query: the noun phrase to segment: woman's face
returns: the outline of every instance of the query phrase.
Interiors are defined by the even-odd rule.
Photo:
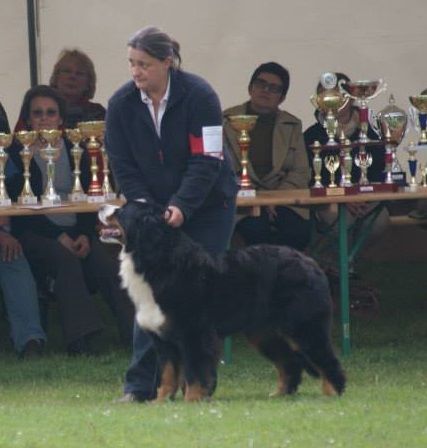
[[[165,91],[167,87],[169,67],[170,69],[172,62],[171,57],[162,61],[149,55],[147,52],[128,47],[128,59],[130,72],[137,88],[144,91],[149,97],[151,93],[161,93]]]
[[[82,99],[88,91],[89,76],[87,72],[75,58],[67,58],[61,64],[57,76],[57,88],[67,101],[76,101]]]
[[[57,129],[61,126],[63,121],[60,116],[59,107],[55,100],[49,97],[36,97],[31,100],[30,109],[29,120],[28,124],[31,129],[37,131],[44,129]]]

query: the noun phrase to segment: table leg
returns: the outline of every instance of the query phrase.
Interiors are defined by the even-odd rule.
[[[346,204],[338,204],[339,222],[339,257],[340,279],[340,297],[342,341],[342,352],[344,356],[348,356],[350,353],[350,328],[349,283],[348,249],[347,221],[346,216]]]

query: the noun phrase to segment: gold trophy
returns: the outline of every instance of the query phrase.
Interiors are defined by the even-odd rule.
[[[0,135],[0,206],[11,206],[11,200],[8,195],[5,184],[5,166],[7,162],[8,156],[5,149],[10,146],[13,140],[13,134],[10,134],[1,132]]]
[[[82,134],[78,128],[73,129],[67,129],[65,130],[67,138],[74,145],[70,151],[73,158],[74,166],[73,175],[74,179],[73,186],[72,190],[68,197],[71,202],[82,202],[87,200],[87,196],[84,191],[81,184],[80,177],[81,172],[80,169],[81,158],[83,153],[83,149],[79,145],[83,137]]]
[[[374,190],[373,186],[369,184],[367,173],[368,168],[372,165],[373,160],[371,154],[366,151],[364,146],[361,146],[358,154],[355,158],[355,165],[360,168],[361,174],[359,182],[359,186],[360,192],[369,192]]]
[[[310,99],[315,108],[321,112],[323,116],[323,125],[328,136],[327,146],[337,146],[337,142],[335,141],[338,125],[338,121],[336,117],[337,113],[342,109],[345,108],[349,101],[348,97],[343,95],[337,88],[337,78],[335,74],[331,72],[321,74],[320,82],[324,89],[324,90],[310,97]]]
[[[365,80],[353,82],[341,82],[340,87],[349,98],[357,101],[359,109],[360,132],[359,135],[359,143],[367,143],[370,141],[367,135],[369,124],[369,115],[368,102],[377,96],[388,87],[381,79],[373,81],[369,81]]]
[[[427,144],[427,129],[426,131],[427,123],[427,95],[416,95],[408,97],[411,103],[411,105],[418,111],[414,114],[411,110],[411,116],[413,123],[414,127],[419,131],[420,135],[418,144],[423,145]]]
[[[23,175],[24,177],[24,185],[21,193],[18,199],[18,203],[22,205],[32,205],[37,204],[37,198],[34,194],[31,188],[30,179],[30,164],[33,156],[33,152],[30,146],[34,144],[38,137],[38,131],[23,131],[16,132],[15,135],[18,140],[24,147],[19,153],[23,163],[24,171]]]
[[[390,95],[389,100],[389,104],[378,113],[375,120],[372,124],[375,130],[385,142],[385,166],[386,176],[384,182],[387,185],[393,186],[393,184],[400,185],[406,185],[406,174],[401,167],[396,154],[397,148],[403,139],[407,129],[408,117],[405,111],[396,106],[394,96]]]
[[[251,183],[248,173],[248,152],[250,141],[249,131],[252,130],[256,123],[258,117],[255,115],[233,115],[227,117],[232,128],[239,133],[238,138],[238,142],[241,154],[241,160],[242,172],[240,178],[240,190],[238,193],[238,197],[252,197],[256,196],[256,192]]]
[[[109,178],[110,171],[109,168],[109,159],[104,144],[104,136],[100,137],[101,145],[101,152],[103,163],[103,176],[102,191],[104,196],[106,200],[113,200],[117,198],[117,196],[112,187]]]
[[[330,182],[328,186],[328,188],[337,188],[338,186],[335,182],[335,175],[340,165],[339,157],[336,155],[328,155],[326,156],[325,157],[325,166],[328,171],[330,174]]]
[[[42,196],[42,204],[49,206],[61,204],[61,200],[60,195],[56,192],[54,183],[55,181],[55,163],[60,155],[59,141],[62,135],[62,131],[57,129],[48,129],[44,130],[39,131],[40,138],[48,144],[39,150],[41,158],[47,162],[47,182],[45,190]]]
[[[313,165],[314,177],[314,184],[312,190],[318,191],[324,188],[321,182],[321,178],[322,160],[320,155],[322,147],[319,141],[316,140],[313,145],[310,146],[314,156],[312,161]],[[315,193],[312,194],[315,195]]]
[[[86,146],[90,157],[91,163],[90,169],[91,171],[91,179],[88,190],[87,201],[92,203],[97,202],[105,202],[105,198],[103,193],[101,184],[99,180],[99,176],[98,157],[100,153],[101,144],[99,140],[103,138],[105,127],[105,121],[89,121],[87,122],[80,122],[76,125],[82,134],[84,140],[88,140]]]
[[[351,179],[351,173],[353,162],[351,152],[352,148],[351,141],[345,137],[343,131],[340,137],[340,164],[341,172],[340,187],[343,187],[347,189],[351,188],[353,185]]]

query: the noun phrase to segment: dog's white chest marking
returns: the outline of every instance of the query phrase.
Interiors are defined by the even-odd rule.
[[[140,327],[158,334],[161,334],[161,327],[165,324],[166,318],[154,299],[152,290],[150,286],[145,280],[143,275],[136,272],[131,254],[126,253],[123,249],[120,254],[120,274],[122,281],[122,287],[126,288],[130,297],[134,304],[136,309],[136,319]]]

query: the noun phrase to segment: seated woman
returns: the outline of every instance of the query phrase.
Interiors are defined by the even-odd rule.
[[[117,321],[122,342],[128,343],[131,339],[133,316],[133,309],[127,296],[120,286],[118,275],[118,264],[110,255],[96,237],[95,228],[96,218],[95,214],[69,214],[38,215],[14,218],[14,230],[34,271],[43,278],[47,276],[55,279],[53,292],[59,303],[62,327],[68,352],[72,354],[88,351],[87,343],[90,337],[101,330],[103,326],[98,310],[88,288],[87,279],[94,282],[113,312]],[[57,129],[62,125],[65,115],[65,105],[58,92],[50,87],[41,85],[30,89],[25,95],[20,113],[20,120],[25,123],[28,130]],[[60,146],[61,150],[56,166],[55,188],[64,200],[72,188],[73,159],[70,154],[71,144],[61,139]],[[39,149],[44,145],[39,139],[31,148],[34,153],[30,168],[32,189],[35,195],[41,196],[47,181],[46,163],[41,157]],[[10,157],[17,168],[17,173],[9,180],[8,185],[11,197],[17,198],[23,187],[23,166],[19,153],[21,147],[16,143],[10,150]],[[81,182],[84,189],[88,187],[90,174],[88,155],[84,151],[81,164]]]
[[[104,120],[106,110],[101,104],[90,101],[94,96],[96,88],[96,75],[93,62],[84,52],[76,49],[66,49],[61,52],[53,70],[50,80],[50,86],[57,90],[66,102],[67,109],[64,124],[65,128],[74,128],[79,121]]]

